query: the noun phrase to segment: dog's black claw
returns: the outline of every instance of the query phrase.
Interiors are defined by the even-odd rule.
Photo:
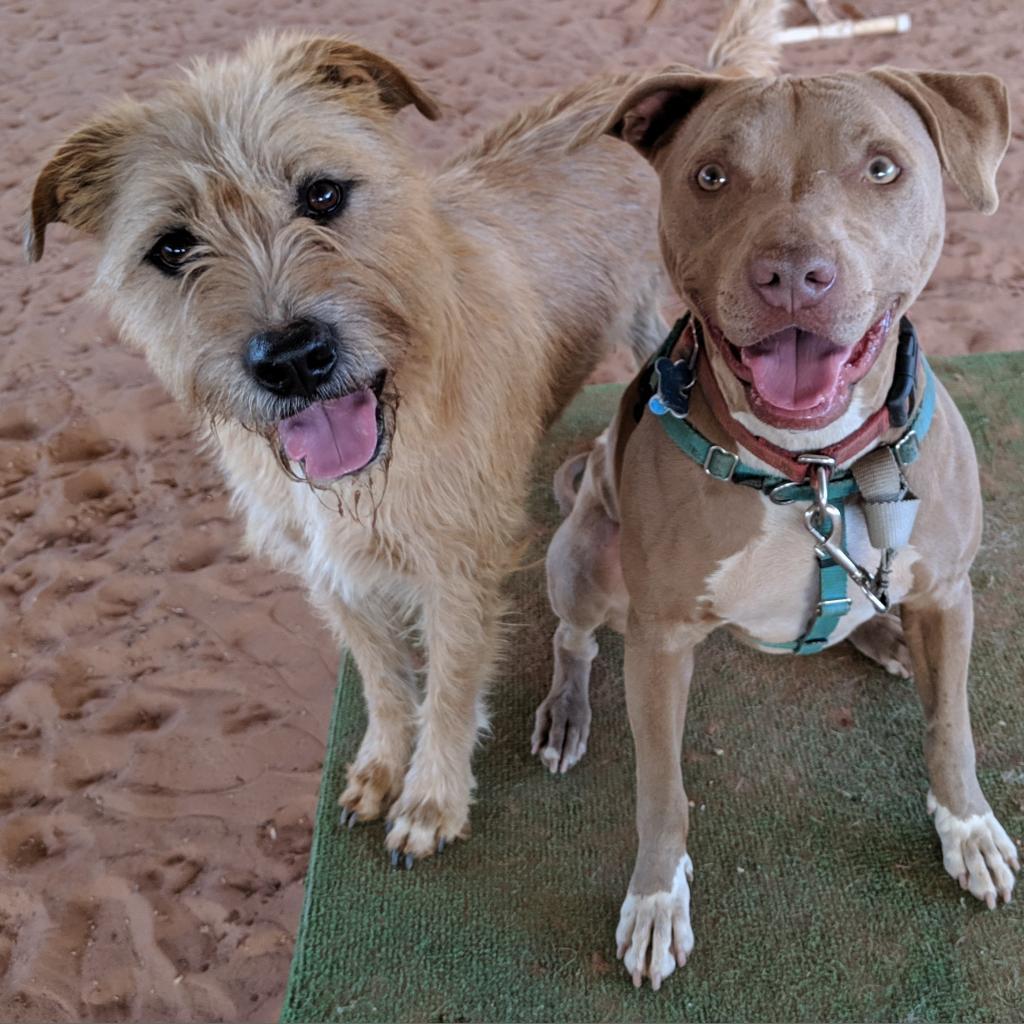
[[[390,861],[392,868],[397,868],[399,861],[399,850],[392,850],[390,856]]]
[[[438,842],[436,852],[439,854],[443,853],[446,845],[446,840],[442,837]]]
[[[339,815],[339,823],[342,828],[346,827],[349,813],[347,809],[342,808]]]
[[[389,820],[384,823],[384,831],[385,835],[388,835],[394,827],[394,823]]]
[[[414,858],[411,853],[407,853],[404,859],[405,869],[410,871],[413,867],[414,863]]]
[[[347,828],[350,830],[358,823],[358,814],[353,811],[349,815]]]

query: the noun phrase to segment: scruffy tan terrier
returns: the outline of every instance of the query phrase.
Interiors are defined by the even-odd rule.
[[[96,289],[129,343],[141,347],[161,381],[208,429],[253,547],[305,580],[312,601],[355,656],[364,685],[369,724],[341,799],[343,822],[366,821],[388,813],[391,861],[410,864],[467,832],[475,738],[485,718],[482,697],[500,647],[501,580],[518,559],[529,465],[538,439],[605,353],[625,342],[643,359],[665,330],[657,312],[656,195],[654,176],[621,145],[607,139],[569,152],[572,138],[607,118],[631,78],[610,76],[519,114],[431,175],[417,169],[393,127],[393,114],[410,103],[431,120],[439,115],[434,101],[394,64],[348,41],[290,35],[258,39],[238,57],[198,65],[151,103],[122,102],[67,139],[42,171],[35,188],[27,246],[33,260],[42,257],[46,225],[61,221],[98,238],[101,250]]]

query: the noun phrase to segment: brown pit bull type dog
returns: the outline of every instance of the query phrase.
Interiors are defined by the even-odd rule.
[[[761,650],[809,653],[848,639],[891,671],[913,675],[924,708],[928,797],[948,873],[991,908],[1011,897],[1019,855],[978,786],[967,696],[972,620],[970,568],[981,538],[982,510],[975,454],[962,417],[920,357],[907,313],[937,264],[944,233],[943,169],[975,209],[991,215],[998,201],[994,177],[1008,142],[1008,104],[1002,82],[987,74],[917,73],[889,68],[811,77],[715,75],[675,66],[629,89],[603,130],[631,144],[657,171],[661,184],[659,239],[666,268],[693,316],[626,391],[615,419],[592,449],[577,489],[581,459],[565,464],[555,482],[569,514],[549,547],[549,593],[559,619],[552,691],[538,711],[533,746],[552,771],[570,768],[585,751],[590,715],[586,688],[599,624],[624,629],[627,708],[636,746],[638,854],[617,930],[618,953],[638,987],[646,976],[655,989],[690,954],[688,808],[679,761],[689,687],[699,643],[720,625]]]

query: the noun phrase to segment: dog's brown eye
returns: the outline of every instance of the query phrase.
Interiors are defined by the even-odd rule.
[[[870,162],[867,169],[868,179],[875,184],[888,184],[895,180],[901,173],[901,168],[887,156],[876,156]]]
[[[149,253],[149,259],[159,269],[166,274],[173,275],[178,274],[191,255],[192,251],[198,243],[196,238],[185,229],[179,229],[161,236]]]
[[[700,187],[707,191],[717,191],[726,185],[728,180],[727,176],[723,168],[716,164],[709,164],[700,168],[697,174],[697,181]]]
[[[308,216],[316,218],[324,218],[331,217],[341,211],[345,197],[345,189],[343,185],[326,179],[320,179],[305,187],[302,197],[303,212]]]

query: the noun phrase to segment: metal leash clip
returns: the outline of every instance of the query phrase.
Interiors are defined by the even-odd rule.
[[[810,485],[814,494],[813,503],[804,511],[804,525],[815,541],[815,554],[822,559],[830,559],[841,567],[878,612],[888,611],[890,604],[888,594],[889,559],[885,551],[877,575],[873,577],[850,557],[844,546],[843,519],[840,510],[829,502],[828,483],[836,461],[830,457],[813,454],[798,456],[798,461],[811,467]]]

